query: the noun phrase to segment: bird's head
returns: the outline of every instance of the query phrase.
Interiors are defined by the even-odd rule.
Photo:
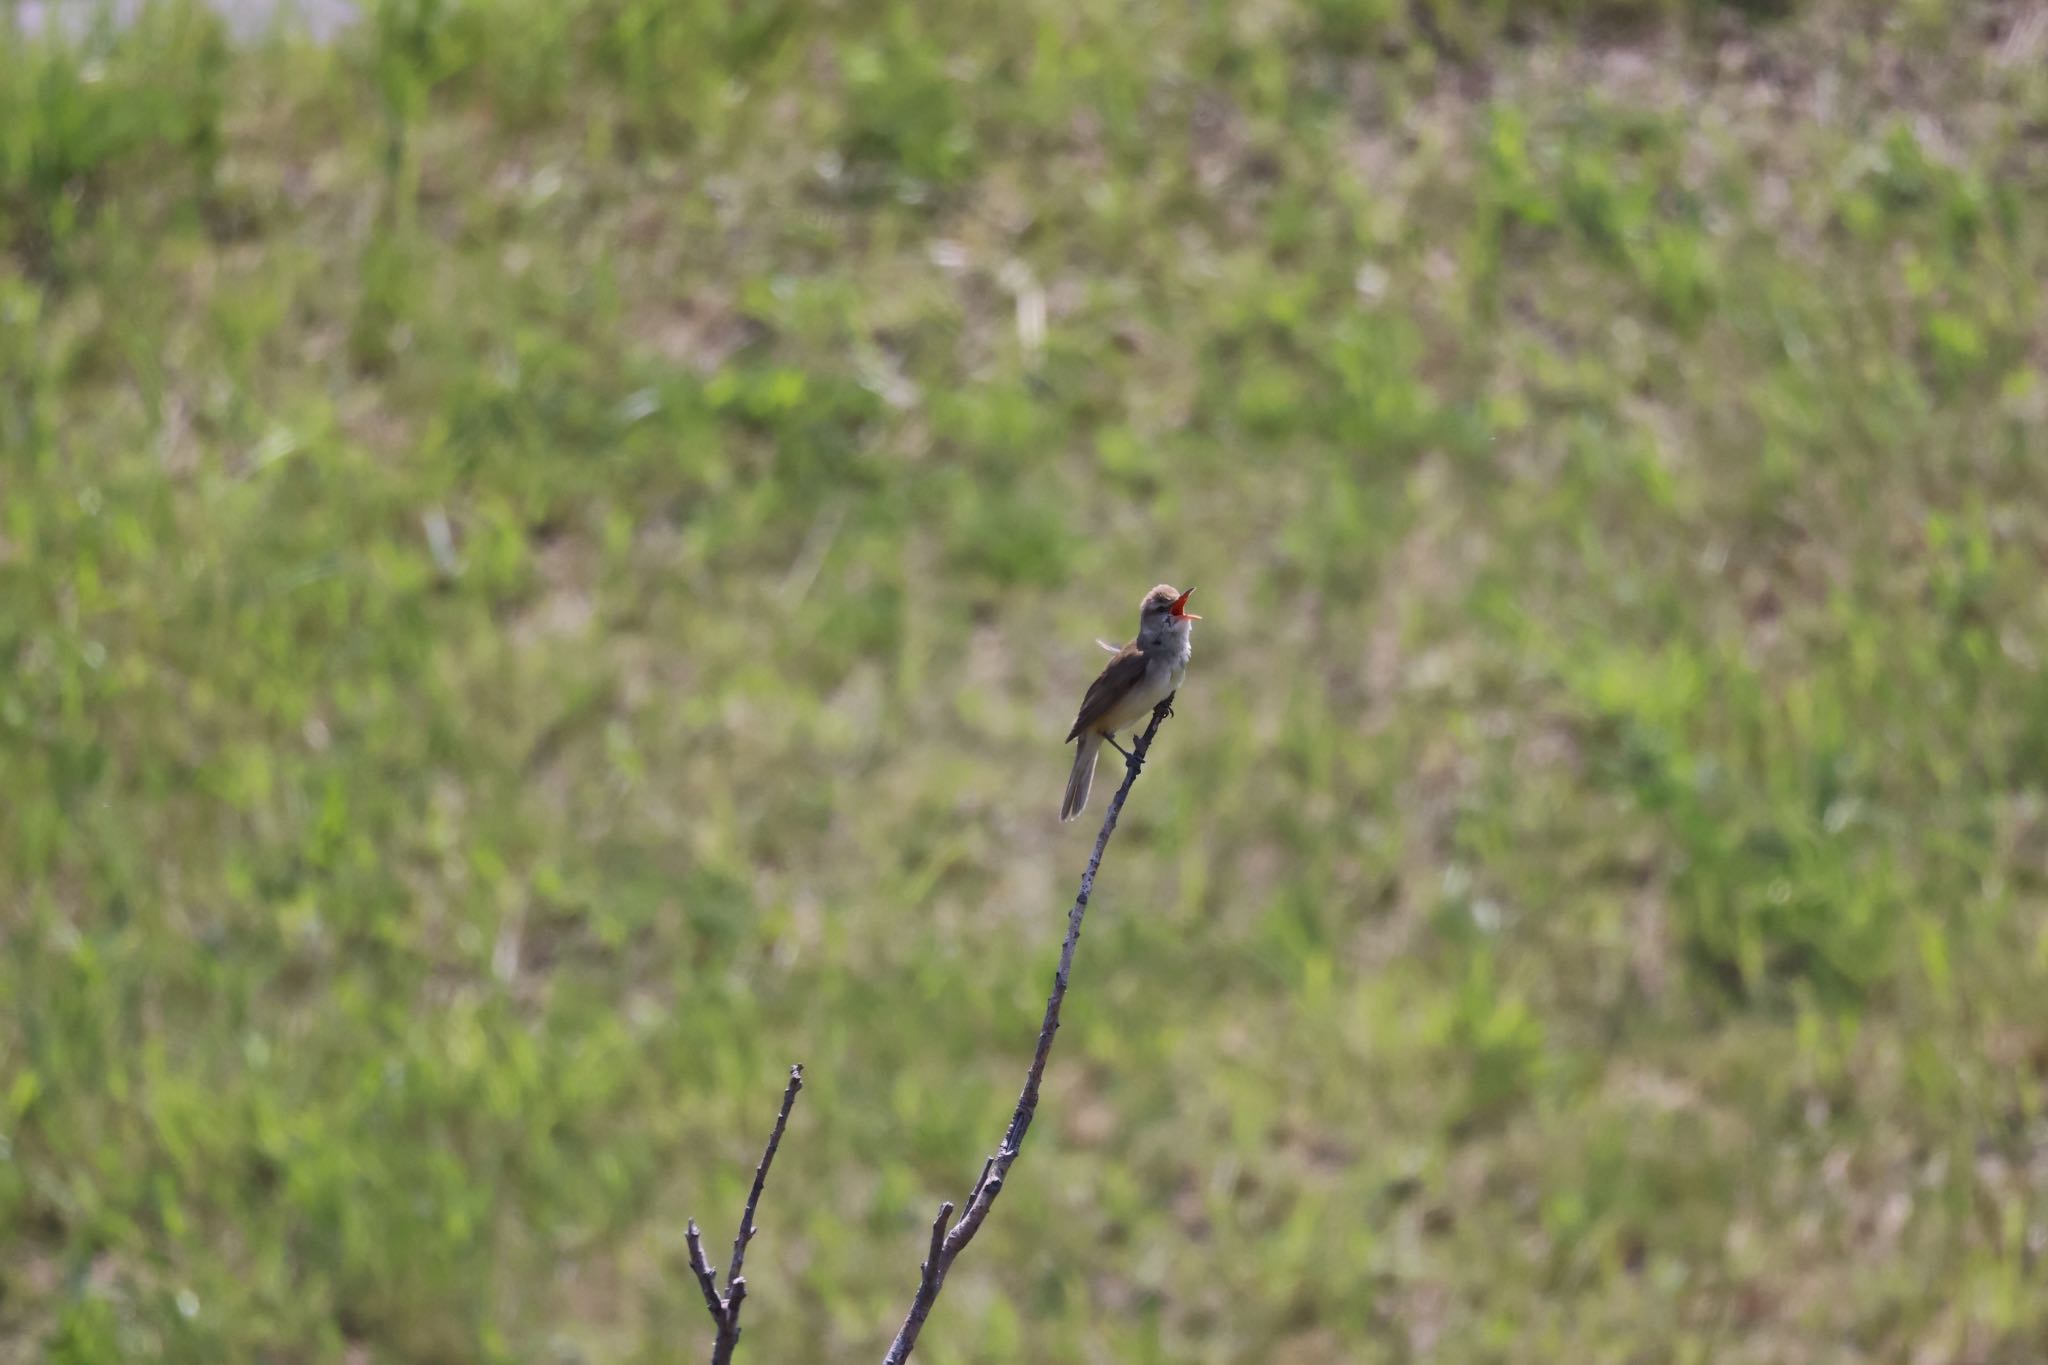
[[[1201,619],[1198,615],[1186,611],[1186,603],[1193,590],[1179,591],[1169,585],[1161,584],[1151,589],[1141,601],[1139,631],[1141,637],[1152,637],[1170,632],[1179,633],[1188,631],[1190,622]]]

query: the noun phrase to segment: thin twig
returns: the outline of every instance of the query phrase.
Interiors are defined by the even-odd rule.
[[[708,1308],[716,1322],[722,1326],[724,1319],[724,1305],[716,1287],[716,1274],[704,1254],[700,1230],[694,1219],[687,1222],[686,1239],[690,1255],[691,1266],[703,1292]]]
[[[803,1084],[803,1066],[793,1064],[778,1114],[758,1167],[734,1242],[732,1255],[727,1271],[727,1290],[722,1297],[717,1288],[717,1274],[704,1252],[701,1233],[694,1219],[687,1222],[686,1239],[692,1267],[717,1330],[711,1357],[712,1365],[729,1365],[740,1334],[740,1313],[747,1294],[747,1282],[742,1273],[746,1248],[759,1230],[754,1217],[766,1183],[768,1171],[783,1135],[797,1095]]]
[[[802,1087],[802,1065],[793,1066],[778,1115],[757,1168],[738,1232],[735,1237],[727,1276],[728,1286],[740,1282],[746,1248],[758,1231],[755,1221],[755,1214],[764,1189],[768,1171],[780,1144],[797,1094]]]
[[[1016,1107],[999,1149],[987,1161],[958,1221],[948,1225],[955,1207],[950,1201],[943,1204],[933,1226],[930,1253],[921,1268],[919,1287],[903,1324],[886,1355],[883,1365],[905,1365],[954,1261],[979,1230],[1001,1190],[1035,1115],[1042,1078],[1057,1029],[1080,932],[1096,875],[1123,806],[1143,766],[1149,747],[1165,718],[1173,713],[1171,696],[1155,707],[1150,722],[1126,758],[1126,776],[1109,804],[1074,903],[1031,1065]]]

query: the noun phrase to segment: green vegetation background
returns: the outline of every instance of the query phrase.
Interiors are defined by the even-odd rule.
[[[1071,706],[1155,579],[1201,588],[1195,667],[1102,880],[1040,1123],[1003,1206],[955,1274],[919,1358],[947,1362],[2024,1362],[2048,1358],[2048,384],[2048,22],[2035,4],[1275,0],[1177,5],[1117,0],[385,0],[334,45],[232,37],[193,4],[154,3],[132,28],[0,47],[0,1361],[692,1361],[709,1335],[681,1250],[687,1214],[727,1238],[790,1060],[811,1067],[754,1246],[744,1359],[871,1361],[907,1305],[931,1208],[969,1182],[1013,1101],[1089,828],[1055,824]]]

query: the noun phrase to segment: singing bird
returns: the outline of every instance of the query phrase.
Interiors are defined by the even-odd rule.
[[[1105,742],[1120,750],[1113,738],[1116,732],[1135,723],[1178,690],[1191,655],[1191,622],[1202,618],[1184,609],[1193,589],[1182,592],[1163,584],[1153,587],[1141,601],[1138,631],[1134,639],[1119,650],[1088,689],[1067,740],[1079,741],[1060,813],[1062,822],[1075,818],[1087,805],[1100,746]]]

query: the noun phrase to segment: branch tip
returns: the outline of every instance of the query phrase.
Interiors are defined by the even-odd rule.
[[[722,1296],[718,1293],[716,1274],[703,1248],[701,1231],[693,1217],[686,1222],[686,1237],[692,1269],[702,1290],[708,1310],[717,1329],[711,1357],[712,1365],[729,1365],[740,1334],[739,1313],[748,1293],[748,1283],[742,1272],[746,1248],[760,1230],[756,1214],[771,1165],[787,1125],[798,1092],[802,1087],[803,1066],[799,1063],[792,1066],[778,1113],[755,1173],[754,1180],[734,1238],[732,1253],[726,1275],[728,1289]]]

